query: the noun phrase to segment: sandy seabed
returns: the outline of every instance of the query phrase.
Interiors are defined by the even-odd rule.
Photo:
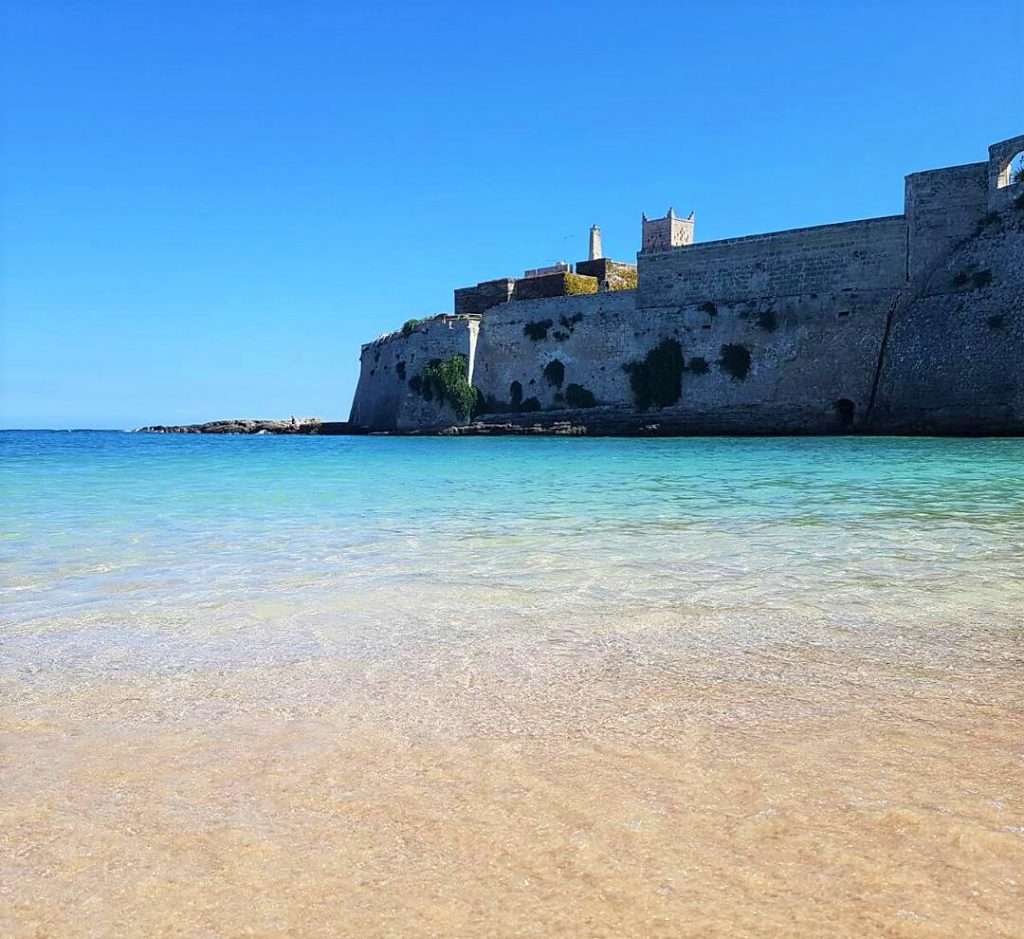
[[[1024,727],[1015,636],[968,671],[904,665],[785,647],[724,663],[682,653],[668,657],[609,643],[580,658],[518,668],[477,655],[409,673],[330,661],[56,687],[7,687],[3,697],[3,803],[0,812],[0,932],[9,936],[288,935],[419,936],[1024,936]]]

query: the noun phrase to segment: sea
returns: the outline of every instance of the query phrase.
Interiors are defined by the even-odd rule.
[[[207,436],[88,431],[0,432],[0,935],[11,936],[140,935],[565,936],[1024,936],[1024,440],[854,437],[656,439]]]

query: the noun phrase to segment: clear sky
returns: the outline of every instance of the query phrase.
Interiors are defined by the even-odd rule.
[[[1,427],[121,427],[233,417],[308,415],[345,419],[357,376],[359,345],[409,318],[452,309],[451,288],[554,261],[585,258],[589,225],[602,225],[606,255],[628,261],[638,249],[641,213],[697,212],[697,240],[902,212],[903,177],[907,172],[985,159],[988,143],[1024,132],[1024,0],[889,2],[400,3],[329,0],[130,0],[0,0],[3,10]]]

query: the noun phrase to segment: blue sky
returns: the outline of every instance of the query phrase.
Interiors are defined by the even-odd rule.
[[[602,225],[606,255],[631,260],[639,244],[640,212],[697,211],[697,240],[901,212],[904,173],[985,158],[987,144],[1024,131],[1024,2],[696,3],[490,3],[196,2],[3,0],[2,305],[0,426],[119,427],[220,418],[302,415],[347,418],[361,344],[413,317],[451,309],[451,288],[585,253],[588,226]]]

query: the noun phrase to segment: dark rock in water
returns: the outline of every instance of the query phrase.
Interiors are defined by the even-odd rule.
[[[346,422],[335,422],[323,421],[318,418],[292,418],[284,420],[258,420],[244,419],[213,421],[199,424],[179,425],[155,425],[139,428],[137,432],[148,433],[224,434],[257,434],[261,433],[283,435],[341,435],[362,433],[360,429]]]
[[[478,421],[469,424],[446,427],[437,432],[442,436],[485,436],[516,435],[581,436],[587,434],[587,429],[584,425],[571,423],[567,421],[556,421],[544,423],[524,423],[502,422],[498,423]]]

